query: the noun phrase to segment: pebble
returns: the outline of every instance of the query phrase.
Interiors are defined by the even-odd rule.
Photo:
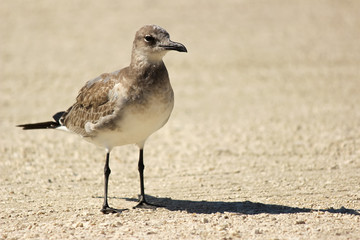
[[[83,227],[84,226],[82,222],[80,222],[76,224],[76,227]]]
[[[111,226],[112,227],[118,227],[124,225],[120,222],[118,220],[116,223],[112,223]]]

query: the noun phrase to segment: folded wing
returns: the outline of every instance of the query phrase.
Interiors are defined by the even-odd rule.
[[[119,71],[108,74],[103,74],[96,78],[86,83],[85,87],[82,87],[76,99],[76,103],[71,106],[62,116],[60,119],[61,124],[67,127],[71,131],[81,135],[84,137],[90,137],[96,133],[86,128],[86,124],[97,124],[102,119],[106,118],[110,119],[116,109],[116,98],[110,96],[111,91],[119,80]]]

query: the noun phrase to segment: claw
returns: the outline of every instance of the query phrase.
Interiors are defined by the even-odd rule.
[[[164,206],[153,204],[146,202],[148,201],[142,200],[137,204],[137,205],[132,208],[134,209],[138,208],[147,209],[155,209],[159,207],[164,207]]]
[[[123,213],[121,212],[125,211],[129,209],[117,209],[113,208],[106,206],[108,207],[103,207],[100,211],[104,214],[108,214],[113,213],[111,214],[118,213]]]

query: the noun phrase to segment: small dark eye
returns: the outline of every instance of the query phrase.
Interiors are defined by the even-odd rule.
[[[144,38],[145,41],[148,42],[153,42],[155,40],[154,37],[153,37],[150,35],[146,35]]]

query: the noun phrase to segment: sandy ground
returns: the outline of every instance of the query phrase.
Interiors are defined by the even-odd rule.
[[[0,107],[0,239],[360,239],[360,13],[360,1],[289,1],[285,0],[263,1],[128,1],[21,1],[5,0],[0,2]],[[145,148],[145,180],[146,192],[152,201],[166,206],[155,210],[129,210],[120,214],[104,215],[99,211],[102,206],[104,150],[87,143],[74,135],[53,131],[25,131],[15,128],[16,124],[48,120],[53,113],[70,107],[83,83],[103,73],[116,70],[129,64],[131,47],[135,31],[147,23],[159,24],[169,31],[173,40],[181,42],[187,46],[189,54],[170,52],[165,58],[176,97],[175,109],[167,125],[149,139]],[[133,145],[116,148],[112,153],[110,187],[110,205],[120,208],[132,208],[139,192],[137,165],[138,150]]]

